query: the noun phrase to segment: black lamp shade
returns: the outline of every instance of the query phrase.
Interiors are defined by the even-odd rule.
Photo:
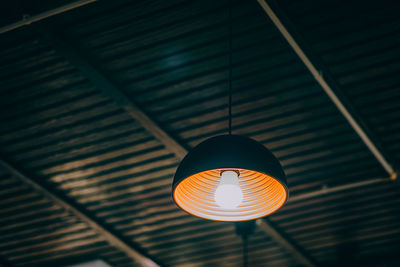
[[[282,168],[279,162],[271,152],[262,145],[254,140],[246,137],[235,135],[221,135],[209,139],[199,144],[188,153],[179,166],[174,177],[172,194],[175,202],[180,208],[193,215],[207,219],[221,221],[244,221],[263,217],[276,211],[286,202],[288,195],[287,182]],[[221,175],[223,171],[234,171],[239,174],[239,185],[243,193],[243,200],[240,205],[234,208],[227,209],[219,206],[215,200],[215,192],[220,183]]]

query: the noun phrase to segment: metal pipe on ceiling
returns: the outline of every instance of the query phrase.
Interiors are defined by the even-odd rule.
[[[50,10],[31,17],[28,15],[24,15],[22,20],[2,27],[0,29],[0,34],[2,34],[16,29],[21,27],[47,18],[67,11],[86,5],[94,2],[98,0],[81,0]]]
[[[343,191],[355,188],[359,188],[359,187],[371,185],[395,180],[397,178],[397,174],[393,173],[390,177],[384,178],[380,178],[370,179],[358,182],[351,183],[334,186],[330,187],[326,186],[324,186],[320,189],[313,191],[296,195],[296,194],[291,196],[288,200],[290,203],[299,201],[316,197],[324,195]]]
[[[320,72],[315,66],[303,50],[296,41],[292,35],[283,24],[267,2],[264,0],[257,0],[260,5],[282,35],[286,40],[307,68],[311,73],[315,79],[320,85],[331,100],[339,110],[351,126],[385,170],[390,176],[394,175],[395,171],[394,169],[374,143],[354,118],[335,93],[331,87],[326,81]]]

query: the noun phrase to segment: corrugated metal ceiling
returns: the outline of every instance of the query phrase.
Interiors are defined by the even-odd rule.
[[[228,14],[226,1],[98,1],[97,2],[51,18],[33,27],[24,27],[0,36],[0,106],[0,152],[4,159],[33,179],[50,185],[56,192],[81,206],[89,213],[160,263],[167,266],[241,266],[241,239],[235,235],[233,224],[206,221],[187,215],[172,203],[170,195],[172,177],[179,160],[163,143],[105,94],[64,55],[62,49],[41,35],[44,31],[62,40],[90,63],[179,143],[190,148],[209,137],[227,132]],[[287,175],[291,194],[295,195],[329,186],[388,176],[299,60],[255,1],[234,1],[233,9],[233,133],[250,136],[265,145],[279,158]],[[369,129],[371,134],[395,166],[399,162],[400,81],[399,74],[399,29],[398,4],[384,5],[379,3],[328,1],[285,1],[278,2],[298,33],[329,69],[347,101]],[[387,182],[289,203],[269,219],[323,266],[383,264],[394,266],[400,262],[392,260],[399,249],[400,222],[398,185]],[[0,198],[0,258],[10,266],[55,266],[86,259],[102,258],[114,266],[135,266],[131,259],[83,221],[23,183],[5,170],[0,170],[1,183]],[[259,229],[250,239],[249,266],[300,266],[295,257]]]

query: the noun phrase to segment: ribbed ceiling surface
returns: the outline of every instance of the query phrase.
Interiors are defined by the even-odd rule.
[[[91,64],[180,144],[189,148],[212,136],[227,132],[228,5],[226,1],[128,1],[114,0],[93,3],[0,36],[0,151],[2,158],[30,178],[45,184],[101,222],[162,265],[171,266],[242,266],[241,239],[236,235],[234,224],[206,221],[189,215],[178,209],[170,200],[172,177],[180,159],[159,140],[91,80],[81,70],[49,36],[62,41]],[[233,133],[251,137],[265,145],[278,157],[287,175],[291,195],[295,196],[323,188],[388,176],[276,29],[256,1],[233,1]],[[397,167],[400,157],[400,60],[400,21],[398,4],[337,1],[279,1],[279,6],[294,30],[324,66],[340,89],[339,94],[393,164]],[[397,182],[384,182],[288,203],[269,219],[317,262],[322,266],[397,266],[396,253],[400,248],[400,193]],[[135,266],[131,258],[108,242],[86,222],[21,181],[7,170],[0,170],[0,263],[5,266],[61,266],[69,263],[101,258],[113,266]],[[258,228],[249,241],[249,266],[301,266],[296,257]]]

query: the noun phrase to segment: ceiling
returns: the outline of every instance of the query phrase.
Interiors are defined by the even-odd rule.
[[[147,1],[114,0],[95,2],[0,35],[0,266],[61,266],[100,258],[112,266],[138,266],[155,263],[162,266],[242,266],[242,246],[233,223],[207,221],[188,215],[173,204],[170,193],[173,174],[182,157],[189,149],[207,138],[227,132],[227,87],[229,52],[228,1],[151,0]],[[386,179],[389,175],[352,128],[273,24],[257,1],[239,0],[232,3],[233,133],[251,137],[268,147],[280,161],[286,173],[292,199],[280,210],[263,221],[268,227],[258,227],[249,240],[249,266],[399,266],[398,252],[400,248],[400,192],[398,182]],[[395,169],[400,160],[400,6],[398,1],[350,1],[282,0],[272,4],[279,16],[348,109]],[[35,15],[66,3],[66,1],[44,1],[39,7],[27,1],[17,1],[4,8],[1,22],[4,26],[21,18],[23,14]]]

